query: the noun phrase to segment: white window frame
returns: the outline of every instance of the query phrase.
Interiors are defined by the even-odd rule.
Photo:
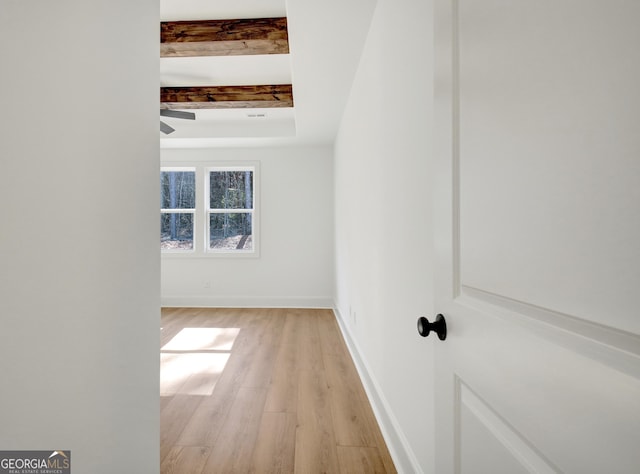
[[[260,257],[260,166],[259,162],[249,161],[221,161],[217,160],[189,161],[184,162],[172,160],[161,163],[161,171],[195,171],[196,189],[196,197],[194,213],[194,243],[193,250],[189,249],[162,250],[161,254],[163,258],[256,258]],[[223,250],[209,249],[209,171],[253,171],[253,191],[252,250]],[[170,210],[160,210],[165,212]]]
[[[259,255],[258,249],[259,241],[259,214],[257,209],[259,200],[259,193],[258,186],[259,180],[257,164],[235,163],[215,163],[205,168],[205,177],[204,181],[205,189],[204,202],[205,244],[204,252],[210,255],[225,256],[236,256],[253,257]],[[210,203],[210,172],[223,172],[225,171],[249,171],[253,173],[252,210],[242,209],[212,209],[209,207]],[[247,250],[243,249],[210,249],[210,215],[217,213],[231,213],[251,213],[252,248]]]
[[[197,216],[196,212],[198,203],[198,194],[197,190],[198,186],[198,174],[195,166],[161,166],[160,172],[194,172],[195,178],[196,195],[194,197],[196,208],[170,209],[161,208],[160,211],[161,215],[166,214],[192,214],[193,232],[192,231],[193,239],[193,244],[191,249],[163,249],[160,251],[164,254],[191,254],[195,253],[198,245],[197,232]]]

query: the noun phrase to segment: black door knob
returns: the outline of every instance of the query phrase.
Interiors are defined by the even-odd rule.
[[[427,318],[423,317],[418,318],[417,322],[417,326],[419,334],[424,337],[427,337],[431,332],[435,332],[440,340],[445,340],[447,335],[447,330],[445,318],[442,314],[438,314],[434,322],[430,323]]]

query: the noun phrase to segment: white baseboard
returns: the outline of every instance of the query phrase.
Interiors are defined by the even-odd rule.
[[[386,399],[361,352],[356,341],[351,335],[349,327],[334,304],[333,310],[344,338],[362,382],[396,468],[399,474],[423,474],[415,455],[401,429]]]
[[[166,307],[229,307],[252,308],[333,308],[333,300],[329,297],[264,297],[242,296],[161,296],[161,306]]]

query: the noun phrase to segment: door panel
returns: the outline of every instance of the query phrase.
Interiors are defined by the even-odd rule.
[[[480,311],[474,306],[465,307],[461,304],[450,312],[450,336],[438,348],[438,356],[442,355],[445,344],[449,355],[448,366],[453,376],[453,419],[474,398],[465,394],[474,394],[483,402],[472,405],[483,407],[505,426],[502,432],[510,432],[549,466],[550,473],[555,465],[558,472],[598,473],[607,472],[636,472],[640,457],[633,446],[640,444],[640,384],[637,379],[569,349],[520,327],[511,327],[508,322]],[[471,444],[457,444],[455,456],[464,460],[469,446],[484,450],[482,437]],[[464,417],[455,429],[465,432]],[[501,470],[502,464],[495,464],[494,469]],[[504,449],[513,451],[507,442]],[[496,438],[506,441],[507,435]]]
[[[640,285],[640,107],[640,58],[638,54],[640,3],[622,0],[606,1],[436,0],[436,171],[434,183],[436,207],[436,307],[447,316],[448,339],[437,343],[437,472],[637,472],[640,465],[640,323],[636,292]]]
[[[640,147],[640,100],[639,85],[640,3],[618,0],[543,2],[462,0],[459,4],[459,101],[461,284],[600,324],[602,313],[608,313],[605,325],[640,334],[637,303],[638,273],[640,266]]]
[[[459,417],[460,433],[461,473],[488,472],[495,474],[509,474],[526,473],[532,470],[539,473],[553,473],[558,471],[551,467],[513,428],[509,426],[487,405],[463,384],[459,382],[460,404],[460,413]]]

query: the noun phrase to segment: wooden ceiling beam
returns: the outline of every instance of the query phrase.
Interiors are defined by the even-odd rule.
[[[260,108],[293,107],[292,85],[257,85],[255,86],[223,86],[191,87],[161,87],[161,108],[170,109],[212,109],[235,108]]]
[[[232,55],[289,54],[287,23],[286,16],[278,18],[270,18],[227,20],[171,21],[161,23],[161,44],[160,49],[161,57],[227,56]]]

